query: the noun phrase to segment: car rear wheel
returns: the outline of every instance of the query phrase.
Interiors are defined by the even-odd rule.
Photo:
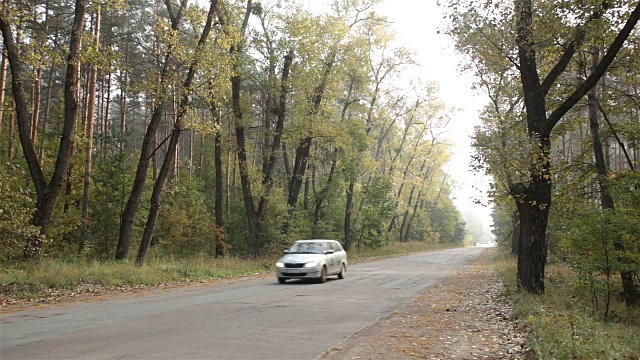
[[[326,266],[323,266],[320,277],[319,276],[318,280],[320,283],[325,283],[327,280],[327,271]]]
[[[346,265],[343,263],[341,267],[341,270],[339,274],[338,272],[338,278],[340,279],[344,279],[347,269],[346,270]]]
[[[284,284],[286,282],[286,278],[278,277],[278,281],[280,284]]]

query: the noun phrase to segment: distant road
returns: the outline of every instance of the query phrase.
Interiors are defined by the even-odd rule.
[[[472,262],[484,251],[486,247],[468,247],[419,254],[350,266],[345,280],[330,279],[325,285],[292,281],[280,286],[275,278],[241,281],[228,285],[214,285],[205,288],[183,289],[161,294],[50,307],[0,315],[0,359],[273,359],[313,359],[345,338],[409,301],[456,270]]]

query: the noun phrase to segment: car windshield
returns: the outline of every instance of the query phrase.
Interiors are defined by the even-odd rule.
[[[309,243],[305,242],[303,243],[294,243],[293,245],[289,251],[289,253],[311,253],[320,254],[324,253],[325,247],[323,243]]]

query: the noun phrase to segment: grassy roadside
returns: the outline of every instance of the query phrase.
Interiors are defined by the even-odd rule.
[[[212,281],[250,275],[266,275],[272,272],[277,257],[252,260],[230,257],[219,259],[214,259],[204,256],[185,259],[168,258],[160,259],[150,259],[143,268],[135,268],[133,261],[120,262],[112,261],[85,261],[77,259],[65,260],[43,259],[39,264],[21,263],[14,267],[0,267],[0,307],[25,302],[32,303],[52,301],[66,297],[72,297],[81,294],[99,294],[111,291],[125,291],[131,289],[152,287],[161,285]],[[353,248],[348,254],[350,263],[360,262],[374,259],[404,255],[412,253],[440,249],[441,245],[428,244],[419,242],[397,243],[376,249],[364,248]]]
[[[545,294],[541,296],[533,296],[516,292],[516,258],[499,253],[495,257],[495,267],[507,288],[507,293],[514,302],[514,309],[519,320],[531,329],[528,345],[538,359],[640,359],[640,309],[630,309],[617,297],[611,299],[609,320],[603,318],[603,303],[594,302],[588,288],[581,285],[576,275],[565,265],[560,262],[550,261],[546,268]]]

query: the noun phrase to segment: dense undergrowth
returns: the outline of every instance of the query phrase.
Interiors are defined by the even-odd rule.
[[[607,308],[605,300],[587,284],[581,282],[577,274],[564,263],[551,258],[547,265],[545,295],[536,296],[517,291],[516,280],[516,259],[503,253],[496,256],[496,268],[506,286],[506,291],[515,303],[514,309],[519,320],[531,329],[528,345],[536,358],[543,359],[640,359],[640,308],[628,308],[622,299],[616,296],[610,297]],[[620,285],[613,283],[614,288]]]
[[[44,259],[38,263],[25,263],[0,269],[0,303],[4,304],[23,301],[45,301],[49,299],[84,293],[101,293],[107,291],[116,291],[139,287],[151,287],[164,284],[213,281],[217,279],[270,273],[273,269],[276,258],[263,258],[254,260],[232,257],[216,259],[204,255],[185,258],[160,258],[150,259],[146,265],[140,268],[135,267],[133,261],[86,261],[78,259],[59,260],[55,259]],[[350,263],[379,258],[397,256],[442,248],[442,244],[430,244],[422,242],[408,242],[406,243],[394,243],[390,245],[376,248],[353,248],[348,254]]]

